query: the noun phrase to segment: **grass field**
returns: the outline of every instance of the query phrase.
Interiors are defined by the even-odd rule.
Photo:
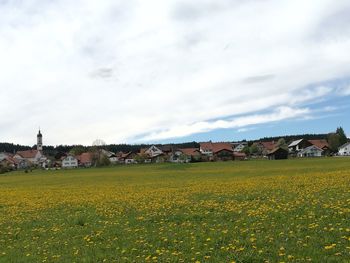
[[[171,164],[128,166],[100,169],[90,169],[58,171],[37,171],[30,173],[17,172],[0,176],[0,262],[197,262],[350,262],[350,158],[321,159],[184,164]]]

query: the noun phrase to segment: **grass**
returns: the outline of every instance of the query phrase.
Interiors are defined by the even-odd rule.
[[[350,158],[328,158],[275,161],[260,161],[182,164],[171,164],[124,166],[99,169],[87,169],[52,171],[35,171],[31,173],[16,172],[0,176],[0,262],[197,262],[294,262],[298,261],[329,262],[350,262]]]

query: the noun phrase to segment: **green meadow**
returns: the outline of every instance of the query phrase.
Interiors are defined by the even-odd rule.
[[[350,262],[350,158],[323,158],[319,159],[301,159],[277,161],[258,160],[254,161],[181,164],[162,164],[119,166],[106,168],[48,171],[37,170],[27,173],[17,171],[0,176],[0,262]]]

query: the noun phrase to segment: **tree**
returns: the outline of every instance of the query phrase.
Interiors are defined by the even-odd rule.
[[[280,138],[277,143],[277,147],[279,147],[285,150],[288,150],[288,146],[284,138]]]
[[[76,146],[72,148],[69,153],[75,156],[80,155],[85,152],[85,147],[83,146]]]
[[[104,141],[100,139],[95,139],[97,140],[93,141],[92,146],[90,149],[90,151],[92,154],[92,162],[96,168],[96,166],[101,166],[101,160],[103,156],[101,153],[101,148],[106,145]],[[110,160],[107,157],[108,161]]]
[[[134,159],[138,164],[146,163],[145,162],[145,161],[147,158],[148,157],[144,154],[137,154]]]
[[[111,163],[109,159],[106,155],[101,155],[97,162],[97,167],[109,166]]]
[[[250,147],[249,146],[245,146],[242,150],[242,152],[246,154],[248,157],[250,154]]]
[[[338,127],[336,131],[336,134],[340,135],[339,136],[339,140],[340,146],[346,143],[347,143],[347,138],[345,133],[342,127]]]
[[[330,148],[332,152],[337,152],[339,147],[340,145],[341,147],[340,138],[339,134],[335,133],[331,133],[329,134],[328,135],[328,143]]]
[[[187,155],[183,154],[182,153],[179,157],[179,160],[183,163],[185,163],[187,161],[188,157]]]
[[[250,148],[250,154],[255,155],[261,155],[262,153],[257,144],[258,143],[253,143]]]

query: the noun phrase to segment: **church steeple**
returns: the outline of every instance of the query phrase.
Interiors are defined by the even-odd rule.
[[[37,135],[37,149],[38,151],[42,151],[43,149],[42,139],[42,135],[39,127],[39,131]]]

